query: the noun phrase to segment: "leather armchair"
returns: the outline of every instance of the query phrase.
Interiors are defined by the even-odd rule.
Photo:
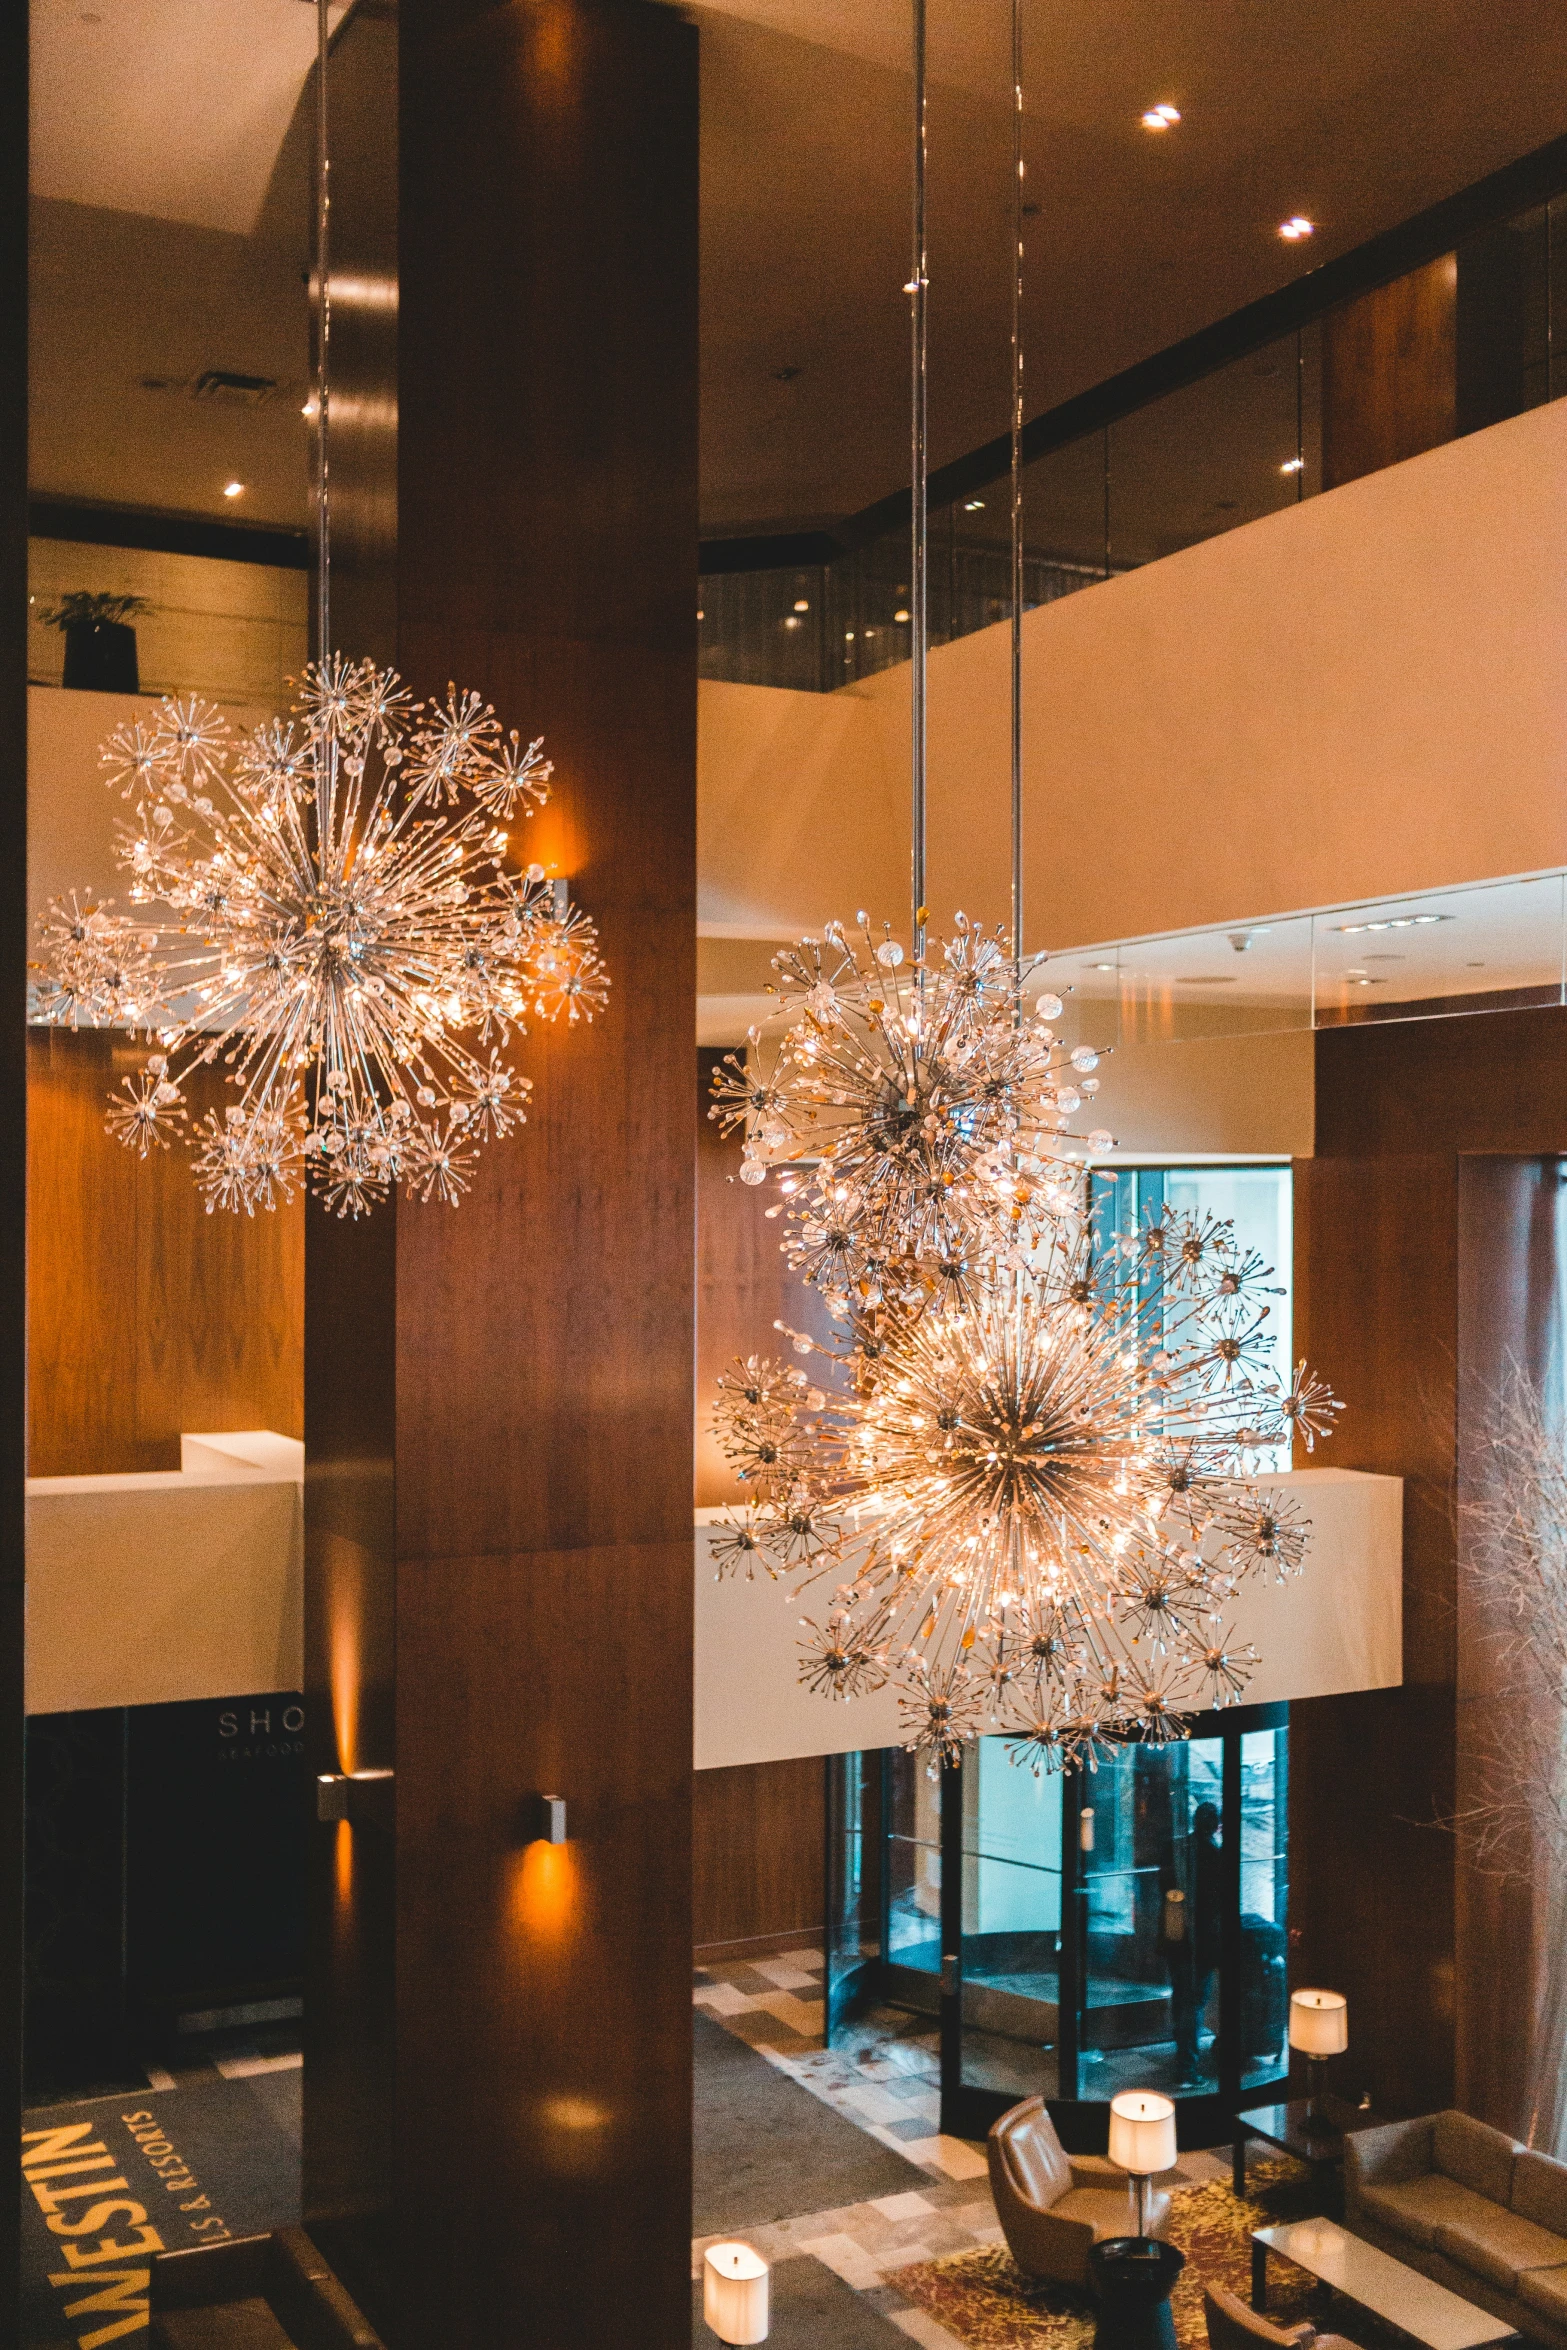
[[[1350,2343],[1336,2334],[1318,2332],[1308,2322],[1285,2328],[1277,2325],[1221,2286],[1209,2286],[1204,2291],[1204,2307],[1210,2350],[1352,2350]]]
[[[987,2144],[989,2173],[997,2213],[1012,2257],[1024,2274],[1089,2289],[1088,2252],[1096,2242],[1134,2233],[1128,2175],[1103,2157],[1066,2157],[1042,2098],[1033,2097],[1008,2110],[990,2129]],[[1164,2235],[1170,2207],[1169,2194],[1151,2187],[1148,2197],[1148,2234]]]

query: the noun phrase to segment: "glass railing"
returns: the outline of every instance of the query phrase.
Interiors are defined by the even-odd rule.
[[[1057,1030],[1067,1042],[1109,1046],[1211,1038],[1536,1007],[1567,1002],[1567,872],[1552,871],[1289,915],[1080,947],[1050,955],[1038,980],[1064,999]]]
[[[1450,414],[1400,443],[1365,434],[1364,382],[1335,406],[1331,377],[1367,365],[1349,303],[1323,298],[1320,314],[1033,458],[1024,473],[1025,601],[1030,608],[1193,546],[1432,444],[1541,404],[1567,390],[1567,338],[1554,336],[1554,318],[1567,315],[1567,196],[1467,236],[1454,253],[1355,297],[1397,305],[1399,287],[1430,271],[1442,280],[1427,311],[1432,346],[1399,356],[1397,365],[1442,372]],[[703,678],[829,692],[908,658],[908,523],[855,544],[862,518],[845,526],[850,552],[807,568],[722,572],[702,577],[698,602],[699,672]],[[1008,478],[1000,473],[930,510],[929,625],[936,646],[1000,621],[1010,609]],[[1241,342],[1248,312],[1232,323]]]

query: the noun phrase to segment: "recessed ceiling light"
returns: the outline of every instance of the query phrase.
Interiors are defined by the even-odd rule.
[[[964,511],[970,512],[980,510],[985,506],[985,500],[978,498],[974,498],[964,502]]]
[[[907,609],[901,608],[894,612],[894,621],[898,624],[906,624],[910,622],[911,615]]]
[[[1410,916],[1383,918],[1333,926],[1342,935],[1352,935],[1436,924],[1457,918],[1449,914],[1423,913]]]
[[[786,629],[795,630],[802,626],[798,616],[792,614],[784,618],[783,625]]]
[[[241,482],[234,480],[224,485],[223,494],[227,499],[235,499],[243,494],[246,486]]]
[[[1093,970],[1101,972],[1113,972],[1118,967],[1112,962],[1101,962],[1090,966]]]
[[[794,601],[793,610],[797,613],[806,613],[809,609],[808,599],[801,598]]]
[[[1202,986],[1236,984],[1236,975],[1230,974],[1221,975],[1186,975],[1183,984]]]
[[[1304,470],[1304,458],[1297,456],[1283,463],[1280,467],[1281,473],[1288,476],[1300,473]]]
[[[1144,129],[1151,132],[1161,132],[1166,131],[1181,120],[1180,112],[1173,106],[1166,103],[1159,103],[1142,114],[1140,123]]]
[[[1278,234],[1286,241],[1298,241],[1311,236],[1314,232],[1315,224],[1304,216],[1297,214],[1280,223]]]

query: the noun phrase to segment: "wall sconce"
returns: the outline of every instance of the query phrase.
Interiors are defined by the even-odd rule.
[[[543,1793],[532,1800],[532,1839],[554,1845],[563,1845],[567,1840],[567,1810],[565,1797]]]
[[[709,2246],[704,2258],[704,2320],[720,2342],[733,2347],[755,2345],[767,2340],[770,2322],[769,2298],[770,2274],[767,2264],[750,2246],[739,2242],[724,2242]]]
[[[373,1769],[347,1773],[320,1774],[316,1780],[317,1819],[324,1823],[345,1821],[360,1825],[371,1825],[392,1833],[395,1823],[395,1775],[391,1769]]]

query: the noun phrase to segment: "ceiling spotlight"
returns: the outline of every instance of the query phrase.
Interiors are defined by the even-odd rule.
[[[980,498],[973,498],[964,502],[964,511],[969,512],[981,510],[986,502]]]
[[[1112,972],[1117,968],[1113,962],[1100,962],[1090,966],[1093,970],[1101,972]]]
[[[896,624],[906,624],[910,622],[910,612],[904,608],[898,608],[894,614],[894,620]]]
[[[233,480],[225,484],[222,494],[228,499],[236,499],[244,493],[245,486],[241,481]]]
[[[1180,112],[1173,106],[1166,103],[1160,103],[1142,114],[1140,123],[1144,129],[1151,132],[1164,132],[1181,120]]]
[[[1446,914],[1430,912],[1407,916],[1390,917],[1332,926],[1343,935],[1356,935],[1430,925],[1457,918]]]
[[[1297,214],[1283,221],[1279,227],[1278,234],[1286,241],[1298,241],[1311,236],[1314,232],[1315,224],[1304,216]]]
[[[1298,456],[1282,463],[1279,470],[1285,475],[1294,475],[1303,472],[1305,460]]]
[[[793,610],[797,613],[806,613],[809,609],[808,599],[801,598],[794,601]]]

